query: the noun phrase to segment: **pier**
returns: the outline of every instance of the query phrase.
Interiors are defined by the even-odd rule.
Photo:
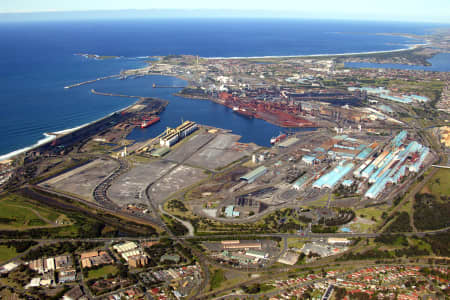
[[[122,76],[120,75],[109,75],[111,76],[107,76],[98,78],[91,80],[78,83],[70,85],[64,87],[64,89],[68,89],[81,86],[84,85],[96,82],[97,81],[113,78]]]

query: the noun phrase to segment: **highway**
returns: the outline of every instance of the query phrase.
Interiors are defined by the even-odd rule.
[[[183,240],[207,240],[211,238],[214,239],[220,238],[221,239],[244,239],[249,238],[253,239],[262,238],[272,238],[276,237],[281,238],[305,238],[314,239],[337,238],[375,238],[381,235],[385,235],[389,233],[304,233],[306,234],[291,233],[256,233],[251,235],[245,234],[241,235],[237,234],[218,234],[203,236],[176,236],[172,234],[162,237],[165,239],[173,239],[178,241]],[[81,242],[107,242],[130,241],[156,241],[160,240],[160,237],[146,237],[124,236],[119,237],[109,237],[87,238],[62,238],[54,239],[50,238],[46,239],[16,239],[0,238],[0,241],[24,241],[33,240],[39,242],[43,242],[52,243],[68,241]],[[416,236],[423,236],[429,234],[435,234],[445,232],[450,230],[450,226],[442,229],[430,231],[412,232],[406,232],[390,233],[393,235]]]

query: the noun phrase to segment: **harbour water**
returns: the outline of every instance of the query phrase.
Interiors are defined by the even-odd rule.
[[[65,130],[93,121],[129,105],[136,100],[90,94],[92,88],[101,92],[157,97],[169,100],[170,104],[161,117],[162,121],[144,131],[134,130],[130,138],[141,140],[157,134],[167,126],[177,125],[182,119],[195,121],[203,124],[230,129],[243,136],[243,141],[267,145],[271,136],[278,134],[281,129],[261,120],[251,120],[235,114],[225,107],[208,101],[184,99],[171,95],[178,90],[170,89],[152,89],[152,83],[179,86],[185,83],[176,78],[162,77],[146,77],[130,80],[109,79],[70,89],[63,89],[68,85],[118,73],[122,70],[144,66],[147,55],[190,54],[208,57],[300,55],[335,53],[347,53],[401,49],[417,42],[398,36],[374,35],[380,32],[397,32],[422,34],[434,25],[414,24],[300,20],[259,20],[163,19],[154,20],[22,22],[1,22],[0,27],[0,37],[2,44],[0,51],[0,159],[6,154],[48,139],[43,133]],[[73,55],[77,53],[123,56],[118,59],[95,60]]]
[[[450,53],[440,53],[428,60],[431,64],[431,66],[406,65],[402,64],[390,64],[368,63],[363,62],[359,63],[346,63],[344,67],[355,68],[380,68],[391,69],[414,70],[432,71],[441,72],[450,72]]]

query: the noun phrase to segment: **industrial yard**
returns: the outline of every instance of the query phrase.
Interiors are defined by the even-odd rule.
[[[168,130],[160,136],[160,140],[152,140],[144,150],[136,153],[122,153],[122,161],[127,161],[127,167],[109,180],[105,190],[106,198],[117,208],[126,211],[155,212],[164,208],[166,202],[172,199],[181,199],[189,213],[189,218],[202,217],[228,223],[251,222],[282,208],[303,208],[326,209],[328,213],[317,211],[299,214],[314,224],[324,217],[331,220],[335,219],[348,222],[353,220],[333,209],[361,208],[379,203],[392,203],[398,191],[436,159],[436,155],[427,147],[416,141],[417,136],[405,130],[398,131],[394,136],[371,135],[358,128],[353,129],[317,130],[314,134],[303,132],[292,134],[275,143],[272,148],[262,148],[252,144],[239,143],[239,136],[221,129],[206,127],[187,121],[176,129]],[[117,161],[110,159],[99,159],[44,182],[42,186],[94,201],[93,190],[118,169]],[[168,211],[180,218],[179,212]],[[307,224],[299,222],[298,229]]]
[[[93,193],[96,186],[109,176],[120,165],[117,161],[110,159],[97,159],[85,165],[63,174],[45,181],[41,183],[42,186],[51,188],[56,190],[78,195],[84,199],[91,201],[94,201]]]

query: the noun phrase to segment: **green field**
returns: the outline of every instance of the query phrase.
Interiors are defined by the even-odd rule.
[[[434,195],[438,198],[442,195],[446,196],[450,195],[450,170],[448,169],[441,169],[436,172],[436,173],[429,181],[422,191],[422,193],[429,193]]]
[[[26,201],[26,199],[18,195],[13,194],[9,194],[0,199],[0,229],[25,229],[31,227],[53,225],[50,223],[56,221],[61,214],[50,209],[45,208]]]
[[[94,270],[90,270],[89,269],[87,278],[84,278],[87,280],[100,278],[104,278],[106,275],[111,274],[114,276],[117,274],[118,270],[116,266],[112,265],[107,265]]]
[[[305,244],[303,240],[298,238],[289,238],[288,237],[287,242],[289,248],[294,248],[301,249],[304,245]]]
[[[8,260],[13,258],[18,255],[14,247],[8,247],[4,245],[0,245],[0,263],[2,263]]]
[[[223,281],[225,281],[225,277],[222,269],[217,269],[212,272],[211,277],[210,286],[210,290],[212,290],[216,289],[220,287]]]
[[[387,205],[383,205],[381,206],[371,207],[359,209],[355,212],[358,217],[359,217],[362,215],[366,218],[371,219],[372,217],[379,221],[383,212],[388,210],[389,207]]]

